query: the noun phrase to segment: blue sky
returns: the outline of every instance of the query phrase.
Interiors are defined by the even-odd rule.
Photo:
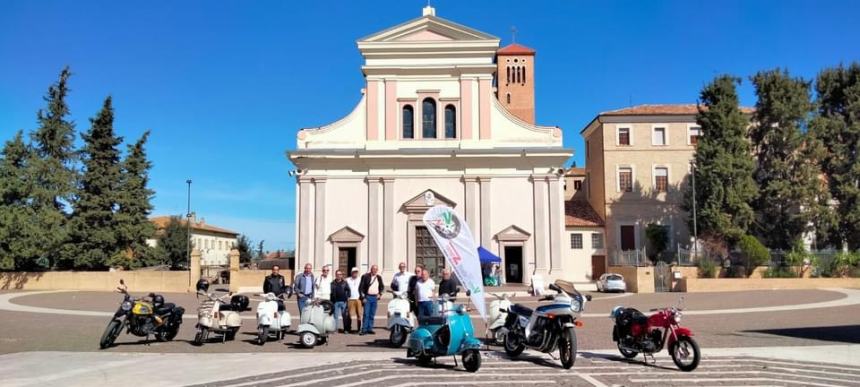
[[[363,83],[355,39],[421,15],[425,0],[353,1],[34,1],[12,0],[0,2],[0,140],[6,141],[19,129],[32,130],[46,89],[65,64],[72,67],[70,106],[79,131],[86,130],[106,95],[113,95],[118,133],[131,142],[150,128],[149,155],[154,164],[150,175],[157,215],[185,212],[185,179],[193,178],[192,209],[211,223],[244,232],[255,240],[265,239],[267,249],[294,247],[295,191],[284,152],[295,146],[296,130],[331,122],[347,114],[358,100]],[[700,88],[717,74],[730,73],[746,78],[757,71],[779,66],[810,79],[823,67],[860,59],[860,30],[856,29],[860,3],[856,1],[507,1],[433,0],[437,15],[500,37],[503,45],[510,42],[512,25],[518,28],[517,41],[537,49],[536,78],[537,123],[562,126],[566,146],[574,149],[578,166],[584,165],[580,129],[599,112],[638,103],[694,103]],[[741,89],[743,104],[754,105],[752,89],[746,81]]]

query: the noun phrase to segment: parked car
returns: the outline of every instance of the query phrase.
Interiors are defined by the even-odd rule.
[[[626,284],[622,275],[614,273],[606,273],[601,275],[596,284],[598,292],[626,292]]]

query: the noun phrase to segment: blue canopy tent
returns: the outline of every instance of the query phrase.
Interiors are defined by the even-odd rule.
[[[480,262],[482,264],[491,264],[495,263],[501,265],[502,259],[484,248],[479,246],[478,251]]]

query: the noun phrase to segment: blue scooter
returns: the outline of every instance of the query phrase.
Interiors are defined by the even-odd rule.
[[[432,316],[419,316],[419,326],[409,335],[407,357],[415,357],[420,365],[427,365],[435,358],[441,356],[454,356],[456,363],[456,356],[461,355],[464,368],[470,372],[475,372],[481,367],[481,356],[479,350],[481,343],[475,336],[471,320],[463,305],[454,305],[449,299],[449,295],[444,295],[435,301],[437,309]]]

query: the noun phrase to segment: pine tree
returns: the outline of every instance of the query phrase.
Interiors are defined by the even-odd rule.
[[[697,116],[697,121],[702,129],[703,134],[698,143],[695,158],[696,199],[698,231],[703,238],[722,244],[733,245],[748,229],[754,218],[754,213],[750,204],[756,195],[757,188],[752,176],[754,165],[747,136],[748,119],[740,109],[735,86],[740,83],[740,79],[726,75],[718,77],[703,88],[700,98],[702,105]],[[694,193],[688,192],[688,198]],[[692,215],[689,221],[692,227]],[[689,203],[686,209],[690,209]]]
[[[37,115],[39,128],[31,134],[32,145],[34,149],[29,165],[33,179],[33,188],[30,205],[36,214],[32,221],[36,226],[35,243],[42,247],[43,253],[53,263],[58,257],[58,253],[67,237],[68,204],[72,198],[77,176],[74,166],[76,159],[74,144],[75,131],[74,124],[66,119],[70,112],[66,100],[68,93],[67,82],[71,74],[68,67],[62,70],[56,83],[50,86],[47,94],[44,98],[47,104],[46,108],[39,111]]]
[[[147,187],[148,180],[148,172],[152,164],[148,161],[144,147],[149,135],[147,130],[136,143],[128,146],[127,156],[122,163],[120,183],[118,189],[116,218],[117,226],[117,244],[120,252],[110,262],[110,266],[137,267],[160,263],[152,262],[153,257],[145,240],[152,237],[155,230],[148,217],[153,208],[151,201],[154,192]]]
[[[754,203],[756,214],[754,233],[770,248],[789,250],[806,232],[817,208],[816,201],[819,189],[818,170],[814,147],[806,142],[806,137],[803,131],[813,107],[810,98],[811,83],[800,78],[792,78],[787,71],[777,69],[758,73],[750,79],[755,87],[758,99],[753,117],[753,124],[750,129],[750,137],[757,160],[754,176],[759,188],[758,196]]]
[[[826,69],[819,73],[816,84],[818,113],[809,127],[814,137],[824,146],[824,154],[822,158],[822,166],[827,179],[829,191],[835,202],[835,214],[837,229],[832,234],[831,243],[839,248],[842,243],[847,243],[849,248],[853,250],[860,249],[860,63],[855,62],[848,67],[841,66]]]
[[[32,149],[23,141],[23,134],[19,131],[12,140],[7,141],[2,151],[0,162],[0,270],[32,270],[39,267],[40,259],[44,251],[37,238],[40,230],[32,220],[35,218],[33,208],[29,203],[33,188],[33,181],[28,163],[32,160]]]
[[[114,134],[112,100],[109,96],[104,102],[102,109],[91,121],[91,129],[82,136],[85,145],[81,151],[84,169],[78,190],[70,223],[70,237],[64,249],[62,266],[88,269],[103,268],[108,264],[110,259],[119,253],[117,226],[118,224],[115,214],[119,195],[117,190],[120,179],[120,158],[118,146],[123,140]]]
[[[185,222],[178,216],[172,216],[169,222],[163,231],[159,236],[157,244],[159,249],[166,259],[166,264],[170,265],[172,268],[187,267],[189,258],[189,254],[187,249],[188,243],[188,234]]]

